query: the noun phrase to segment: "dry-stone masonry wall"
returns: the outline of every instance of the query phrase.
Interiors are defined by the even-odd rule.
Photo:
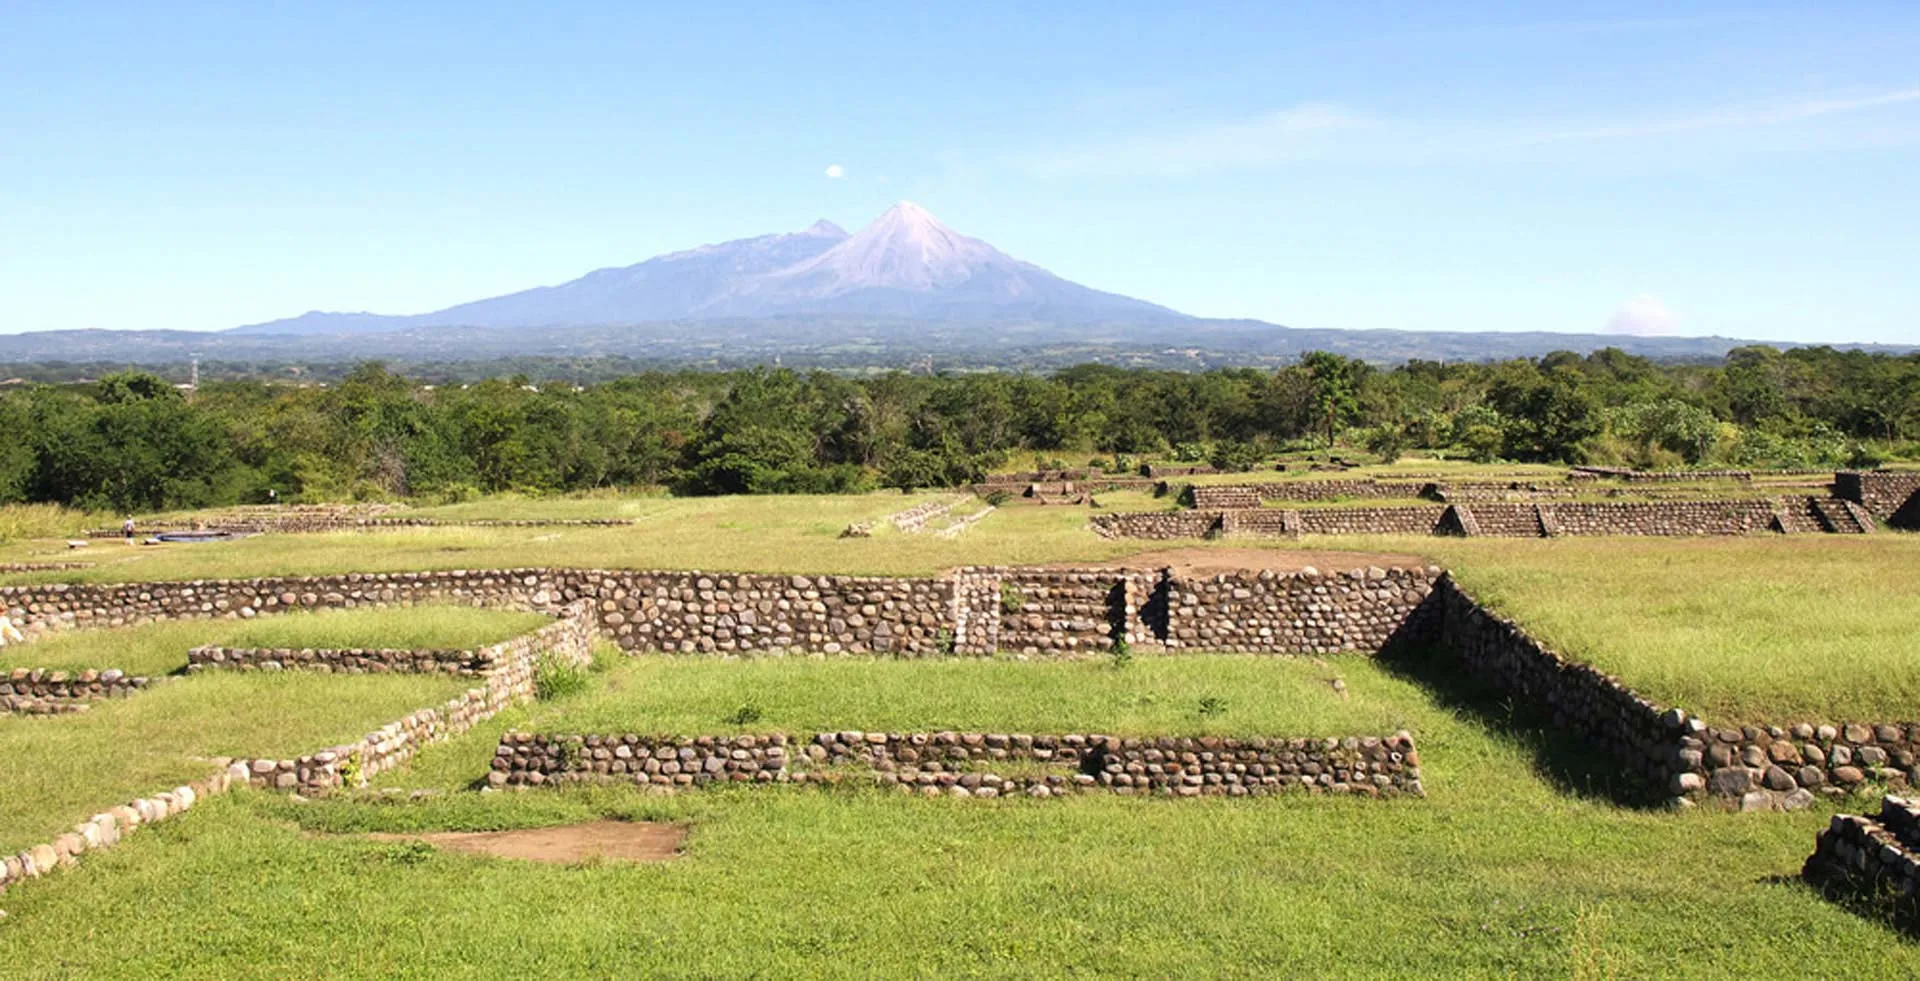
[[[1395,643],[1430,640],[1439,626],[1427,597],[1443,574],[1439,568],[1409,569],[1370,568],[1324,573],[1311,569],[1291,573],[1263,572],[1166,581],[1166,626],[1164,644],[1170,649],[1264,653],[1331,653],[1347,651],[1375,652]]]
[[[1555,728],[1569,731],[1623,767],[1634,778],[1650,788],[1680,797],[1705,790],[1704,772],[1699,757],[1681,757],[1684,739],[1699,737],[1705,726],[1679,709],[1667,709],[1640,697],[1615,679],[1586,664],[1569,660],[1537,643],[1516,624],[1481,606],[1449,577],[1442,577],[1434,591],[1437,598],[1440,647],[1459,660],[1464,669],[1550,716]]]
[[[1828,828],[1818,833],[1814,852],[1803,866],[1803,878],[1817,887],[1879,909],[1885,915],[1910,929],[1920,924],[1920,899],[1920,802],[1886,795],[1877,818],[1843,814],[1833,815]]]
[[[1458,658],[1466,669],[1550,715],[1554,726],[1573,732],[1654,791],[1681,798],[1713,797],[1747,810],[1795,810],[1808,806],[1819,796],[1841,796],[1867,786],[1920,786],[1920,724],[1881,722],[1815,722],[1714,726],[1680,709],[1657,705],[1590,665],[1572,661],[1540,645],[1514,623],[1484,608],[1446,577],[1434,591],[1440,602],[1440,646]]]
[[[1090,519],[1090,528],[1103,538],[1165,540],[1208,538],[1218,534],[1221,526],[1221,512],[1183,510],[1151,512],[1118,512],[1095,515]]]
[[[1836,474],[1834,483],[1835,495],[1861,505],[1874,517],[1896,528],[1920,529],[1920,472],[1869,472],[1849,471]]]
[[[369,777],[410,760],[421,745],[456,735],[511,704],[533,697],[537,665],[544,659],[581,667],[589,663],[595,631],[589,605],[576,602],[554,623],[533,632],[467,654],[465,659],[494,665],[480,676],[483,683],[440,707],[412,713],[353,744],[334,747],[292,760],[213,760],[214,773],[203,779],[101,812],[54,839],[0,859],[0,892],[10,885],[76,862],[83,853],[113,846],[135,828],[170,818],[234,786],[252,786],[318,793],[349,784],[363,785]],[[109,689],[128,679],[115,674]]]
[[[1258,795],[1291,790],[1385,796],[1422,794],[1418,755],[1411,736],[1404,732],[1386,737],[1304,738],[945,732],[895,733],[838,730],[804,739],[782,733],[700,737],[506,733],[498,746],[487,781],[493,786],[536,786],[561,782],[611,780],[674,788],[724,783],[766,784],[864,779],[922,794],[989,798],[1014,794],[1043,797],[1080,792],[1170,796]]]
[[[898,530],[909,533],[917,533],[923,530],[929,520],[947,513],[961,501],[958,497],[927,501],[892,515],[888,519]]]
[[[244,786],[246,781],[245,765],[216,760],[214,773],[206,778],[124,804],[96,814],[48,842],[32,846],[0,859],[0,892],[15,884],[47,874],[56,868],[75,865],[82,854],[113,846],[137,828],[174,817],[203,800],[226,792],[231,786]]]
[[[422,709],[383,727],[355,743],[331,747],[294,759],[256,759],[243,761],[252,786],[314,794],[349,785],[361,786],[374,775],[410,761],[421,746],[456,736],[511,705],[534,697],[537,667],[544,661],[584,668],[591,660],[591,645],[596,633],[589,604],[581,602],[567,609],[560,620],[531,633],[473,651],[463,661],[490,664],[479,676],[482,683],[437,708]],[[397,664],[422,666],[423,662],[412,661]],[[204,667],[220,666],[208,661]]]
[[[1103,537],[1167,540],[1235,535],[1289,537],[1304,534],[1356,535],[1363,534],[1461,534],[1516,537],[1569,536],[1709,536],[1785,532],[1864,533],[1874,528],[1861,507],[1848,500],[1799,497],[1778,499],[1682,500],[1626,502],[1482,502],[1441,505],[1298,509],[1256,508],[1103,514],[1092,517],[1091,528]]]
[[[59,714],[83,710],[89,702],[112,697],[123,697],[139,692],[154,682],[152,678],[127,676],[119,669],[66,671],[22,667],[13,669],[6,678],[0,678],[0,711],[21,714]]]

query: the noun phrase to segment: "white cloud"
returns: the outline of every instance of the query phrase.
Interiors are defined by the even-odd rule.
[[[1606,328],[1608,333],[1638,336],[1670,335],[1677,332],[1678,320],[1674,313],[1657,297],[1644,293],[1633,297],[1620,306],[1609,319]]]
[[[1655,152],[1721,155],[1787,149],[1798,152],[1828,147],[1920,141],[1920,87],[1834,97],[1810,96],[1767,103],[1728,104],[1663,116],[1600,118],[1394,118],[1331,104],[1305,103],[1244,119],[1017,157],[1012,162],[1039,176],[1183,176],[1221,171],[1266,169],[1304,160],[1402,164],[1508,162],[1548,164],[1594,160],[1607,147],[1613,159],[1643,160]],[[1822,131],[1808,129],[1816,120],[1829,123]]]
[[[840,179],[845,177],[845,171],[842,165],[835,163],[826,167],[824,173],[827,178],[834,179]]]

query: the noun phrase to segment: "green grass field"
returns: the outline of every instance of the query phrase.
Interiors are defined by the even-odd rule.
[[[295,756],[353,739],[420,708],[436,706],[473,684],[469,679],[390,675],[339,677],[293,673],[245,675],[211,672],[164,681],[134,696],[97,701],[85,712],[55,717],[0,716],[0,851],[39,842],[99,810],[208,774],[211,756]],[[549,621],[538,615],[445,606],[404,609],[304,612],[257,619],[160,623],[128,628],[76,631],[5,649],[0,669],[25,666],[67,669],[116,667],[133,675],[166,676],[184,667],[189,647],[216,642],[235,646],[471,648],[523,633]]]
[[[338,677],[308,674],[208,674],[164,682],[134,696],[97,702],[87,712],[51,717],[0,716],[0,801],[4,801],[4,820],[0,820],[0,851],[14,850],[47,840],[100,810],[210,774],[212,756],[296,756],[353,740],[412,711],[442,703],[472,683],[463,679],[409,675]]]
[[[705,708],[685,712],[638,686],[513,711],[379,779],[384,787],[437,789],[426,801],[365,795],[299,804],[255,792],[224,798],[6,897],[0,957],[17,976],[669,977],[1080,976],[1600,977],[1801,975],[1899,977],[1913,972],[1920,952],[1890,929],[1828,903],[1792,879],[1825,816],[1638,812],[1583,792],[1582,774],[1561,768],[1566,748],[1513,735],[1485,703],[1436,698],[1424,683],[1358,657],[1330,660],[1360,704],[1384,706],[1419,734],[1427,800],[1375,801],[1293,795],[1253,800],[1142,800],[1093,795],[1061,801],[926,799],[867,790],[745,788],[664,796],[618,787],[481,794],[465,789],[483,770],[499,732],[578,712],[694,721],[727,704],[725,675],[747,667],[787,680],[826,670],[817,664],[699,663],[612,677],[686,680]],[[687,856],[661,865],[540,865],[364,839],[363,831],[479,830],[548,825],[605,816],[691,823]],[[894,671],[865,685],[904,728],[954,718],[916,673],[937,663],[843,662]],[[805,682],[779,699],[759,689],[770,715],[798,720],[840,713],[834,684]],[[1018,720],[1031,700],[1014,685],[996,684],[974,718]],[[1227,711],[1267,720],[1264,696],[1242,693]],[[1106,686],[1159,689],[1166,678],[1144,672]],[[1103,704],[1069,696],[1066,712]],[[150,913],[157,895],[169,896],[165,916]],[[1179,658],[1201,674],[1209,659]]]
[[[1794,878],[1832,804],[1793,814],[1642,811],[1612,769],[1577,743],[1535,730],[1525,707],[1472,688],[1438,651],[1392,660],[1137,655],[1129,665],[972,660],[635,658],[596,675],[581,695],[514,708],[377,779],[375,790],[304,803],[250,791],[219,799],[0,898],[0,964],[21,977],[1042,976],[1911,976],[1920,972],[1920,945],[1884,924],[1825,901]],[[257,538],[225,544],[147,549],[95,546],[96,569],[30,578],[100,580],[547,564],[923,575],[961,564],[1090,561],[1164,549],[1387,552],[1429,557],[1557,649],[1597,664],[1649,696],[1720,721],[1910,719],[1919,694],[1920,536],[1507,540],[1397,537],[1167,543],[1102,541],[1085,530],[1086,508],[1007,506],[953,541],[880,528],[873,539],[837,539],[847,522],[884,517],[922,498],[875,495],[843,498],[494,500],[461,506],[474,516],[523,517],[544,507],[633,509],[634,528],[443,530]],[[622,787],[476,792],[501,731],[809,732],[822,728],[1317,734],[1414,732],[1428,798],[1373,802],[1296,794],[1251,800],[930,800],[860,788],[740,788],[662,796]],[[306,752],[448,697],[456,684],[420,678],[205,674],[63,719],[0,718],[0,849],[43,839],[103,807],[201,775],[208,755]],[[539,865],[364,838],[363,831],[486,830],[549,825],[606,816],[690,823],[687,856],[661,865]],[[168,668],[216,628],[284,631],[258,643],[367,645],[404,632],[416,611],[362,612],[328,633],[324,614],[155,627],[52,638],[6,652],[7,663]],[[523,626],[447,609],[422,629],[490,638]],[[1113,508],[1167,508],[1148,494],[1111,494]],[[45,543],[7,545],[0,561],[53,554]]]
[[[1087,508],[1016,505],[1000,509],[956,539],[902,534],[883,524],[869,540],[837,537],[848,522],[884,517],[926,497],[879,494],[850,497],[638,499],[634,506],[655,510],[632,529],[434,529],[391,532],[261,536],[237,542],[141,549],[110,543],[99,547],[94,569],[11,576],[9,581],[88,581],[548,565],[927,576],[961,565],[1094,561],[1167,549],[1369,550],[1427,556],[1456,571],[1464,583],[1564,652],[1599,665],[1651,697],[1718,720],[1905,719],[1920,698],[1920,658],[1910,637],[1920,620],[1920,579],[1906,574],[1920,556],[1920,538],[1904,535],[1657,539],[1468,540],[1426,537],[1307,538],[1299,542],[1252,540],[1165,543],[1099,539],[1086,528]],[[1133,491],[1105,496],[1115,509],[1163,509],[1171,502]],[[498,502],[504,514],[523,515],[540,502]],[[619,498],[595,498],[573,503],[620,508]],[[0,560],[16,559],[33,545],[0,549]]]
[[[1366,695],[1340,696],[1330,683],[1353,663],[1222,655],[1138,659],[1121,669],[1106,661],[1022,662],[1001,659],[914,661],[763,659],[738,662],[647,657],[621,664],[592,695],[542,705],[530,722],[542,731],[593,733],[624,732],[706,733],[779,731],[801,733],[847,729],[1146,734],[1302,736],[1393,733],[1405,723],[1403,709]],[[752,708],[753,722],[733,721],[743,707]]]
[[[1906,721],[1920,705],[1920,593],[1920,535],[1881,534],[1870,536],[1817,536],[1638,541],[1621,537],[1546,541],[1434,541],[1428,548],[1481,600],[1520,620],[1537,639],[1608,671],[1639,693],[1719,722]]]

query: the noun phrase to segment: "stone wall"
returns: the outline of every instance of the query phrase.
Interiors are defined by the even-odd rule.
[[[1090,527],[1100,537],[1113,539],[1117,538],[1159,540],[1196,539],[1212,537],[1220,531],[1221,512],[1184,511],[1118,512],[1095,515],[1090,519]]]
[[[291,610],[450,602],[554,612],[575,599],[592,600],[601,628],[624,648],[707,653],[811,651],[829,653],[934,653],[951,587],[947,580],[753,575],[679,571],[514,569],[114,584],[48,584],[0,587],[0,600],[15,624],[28,635],[81,626],[123,626],[165,619],[248,617]]]
[[[1835,474],[1834,486],[1836,496],[1859,504],[1877,519],[1897,528],[1920,529],[1920,472],[1901,472],[1881,471],[1871,472],[1847,471]]]
[[[1456,508],[1456,513],[1470,516],[1474,530],[1470,534],[1500,537],[1544,537],[1546,532],[1542,517],[1542,509],[1534,504],[1486,502]]]
[[[1908,930],[1920,925],[1920,825],[1920,803],[1898,797],[1885,796],[1877,818],[1843,814],[1833,815],[1827,828],[1818,833],[1814,852],[1803,866],[1802,877],[1831,896],[1843,898],[1875,910]]]
[[[245,786],[246,772],[244,764],[232,764],[224,760],[214,760],[214,773],[204,779],[132,801],[96,814],[48,842],[32,846],[0,859],[0,893],[18,883],[47,874],[56,868],[74,865],[84,853],[114,846],[137,828],[166,820],[183,813],[201,801],[226,792],[231,786]]]
[[[1421,496],[1424,485],[1417,482],[1383,482],[1372,479],[1349,480],[1279,481],[1266,482],[1247,486],[1255,490],[1262,501],[1314,501],[1348,499],[1412,499]]]
[[[1301,533],[1338,535],[1349,534],[1435,534],[1446,508],[1439,505],[1398,507],[1304,509],[1297,512]]]
[[[1564,535],[1697,536],[1749,534],[1774,530],[1775,502],[1761,500],[1725,500],[1721,501],[1608,502],[1565,502],[1542,506],[1555,520]]]
[[[1686,796],[1706,789],[1700,755],[1682,757],[1683,739],[1698,741],[1706,726],[1677,708],[1665,708],[1641,697],[1615,679],[1588,665],[1568,659],[1534,641],[1517,624],[1482,607],[1449,577],[1442,577],[1434,589],[1439,608],[1439,645],[1467,671],[1539,711],[1558,729],[1568,731],[1594,750],[1618,763],[1629,776],[1656,794]]]
[[[1837,499],[1792,497],[1777,499],[1750,499],[1578,502],[1484,502],[1438,505],[1283,509],[1264,507],[1208,511],[1114,513],[1093,516],[1090,527],[1103,537],[1165,540],[1240,535],[1259,537],[1291,537],[1304,534],[1352,535],[1381,534],[1418,535],[1462,534],[1515,537],[1572,536],[1710,536],[1789,532],[1864,533],[1873,527],[1853,503]]]
[[[929,520],[947,513],[960,502],[961,498],[949,498],[927,501],[889,516],[888,521],[902,532],[915,533],[922,531]]]
[[[924,794],[987,798],[1015,794],[1033,797],[1099,791],[1142,796],[1247,796],[1292,790],[1381,796],[1422,795],[1418,754],[1410,734],[1403,732],[1387,737],[1300,738],[943,732],[896,733],[837,731],[801,738],[782,733],[700,737],[506,733],[500,741],[487,780],[492,786],[533,786],[576,781],[616,781],[671,788],[728,783],[772,784],[864,780]]]
[[[543,660],[582,668],[591,662],[591,646],[596,633],[590,604],[582,602],[569,607],[558,621],[530,633],[471,652],[468,660],[493,665],[479,676],[482,683],[436,708],[422,709],[383,727],[355,743],[330,747],[296,758],[242,760],[252,787],[286,790],[312,795],[345,786],[363,786],[372,776],[410,761],[421,746],[456,736],[508,706],[534,697],[537,668]]]
[[[21,667],[12,669],[6,678],[0,678],[0,711],[22,714],[56,714],[83,710],[88,702],[113,697],[123,697],[134,694],[150,686],[155,679],[128,676],[118,669],[68,671]]]
[[[189,650],[187,670],[191,673],[212,669],[252,671],[302,670],[323,673],[360,674],[387,673],[435,673],[476,677],[495,667],[490,647],[474,650],[432,649],[389,649],[239,648],[205,645]]]
[[[1064,570],[1010,568],[998,570],[999,582],[994,599],[999,607],[998,650],[1026,654],[1072,654],[1103,653],[1111,650],[1122,633],[1125,615],[1117,606],[1123,602],[1122,571],[1111,569]]]
[[[315,533],[449,527],[484,528],[582,527],[587,528],[630,527],[634,522],[629,519],[577,518],[481,519],[453,520],[423,517],[369,517],[323,509],[278,511],[263,509],[238,515],[213,514],[195,517],[184,525],[185,530],[223,531],[244,534]],[[136,526],[136,535],[144,536],[182,530],[182,525],[161,523]],[[124,535],[122,528],[99,528],[85,532],[89,538],[118,538]]]
[[[1436,567],[1413,569],[1371,568],[1324,573],[1311,569],[1291,573],[1266,572],[1166,580],[1164,645],[1169,649],[1263,653],[1296,653],[1377,652],[1393,643],[1431,640],[1440,625],[1426,599],[1443,573]]]
[[[1192,506],[1201,510],[1215,510],[1249,509],[1262,507],[1262,497],[1259,489],[1250,485],[1194,485],[1188,491]]]
[[[1653,793],[1682,798],[1712,797],[1745,810],[1796,810],[1810,805],[1819,796],[1842,796],[1869,785],[1902,787],[1920,784],[1920,725],[1882,722],[1810,722],[1713,726],[1679,708],[1657,705],[1590,665],[1572,661],[1534,641],[1518,625],[1482,607],[1447,577],[1434,590],[1440,602],[1440,645],[1472,673],[1548,715],[1554,727],[1567,730],[1616,763]]]

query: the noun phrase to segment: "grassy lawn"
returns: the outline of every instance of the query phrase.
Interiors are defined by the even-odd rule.
[[[209,774],[212,756],[296,756],[357,738],[416,709],[440,704],[472,683],[461,679],[399,675],[337,677],[313,674],[207,674],[163,683],[133,697],[100,702],[84,713],[52,717],[0,716],[0,851],[11,851],[46,840],[103,809]]]
[[[617,672],[623,690],[511,711],[453,743],[424,751],[415,770],[382,775],[387,785],[441,789],[421,802],[364,797],[297,804],[255,792],[223,798],[6,897],[0,959],[17,976],[671,977],[918,976],[1619,976],[1794,976],[1899,977],[1913,972],[1920,950],[1888,929],[1827,903],[1791,879],[1827,816],[1636,812],[1580,792],[1583,777],[1562,767],[1566,747],[1513,735],[1469,695],[1448,690],[1438,702],[1424,685],[1360,658],[1334,660],[1355,702],[1405,719],[1420,739],[1427,800],[1369,801],[1300,795],[1256,799],[1145,800],[1093,795],[1058,801],[925,799],[873,791],[751,788],[659,796],[617,787],[484,794],[467,791],[501,730],[563,715],[610,712],[702,723],[732,702],[724,676],[746,668],[793,684],[741,682],[773,720],[839,716],[842,697],[828,680],[838,664],[656,664],[658,675]],[[538,865],[364,839],[357,832],[532,827],[603,816],[691,822],[687,856],[661,865]],[[897,671],[868,690],[901,702],[867,709],[903,726],[949,719],[1022,720],[1030,700],[1008,684],[975,710],[961,700],[916,691],[911,671],[940,665],[853,662],[846,666]],[[1036,680],[1041,692],[1060,691],[1060,720],[1126,720],[1106,691],[1178,691],[1191,657],[1152,671],[1144,659],[1117,673],[1122,680]],[[1274,673],[1275,698],[1236,687],[1227,714],[1279,725],[1298,685],[1317,687],[1313,666]],[[685,686],[693,711],[666,704],[657,688]],[[1221,658],[1222,671],[1258,671],[1274,663]],[[983,677],[1055,665],[976,665]],[[1314,698],[1298,719],[1334,720]]]
[[[599,690],[580,698],[541,704],[528,721],[540,731],[596,733],[629,732],[690,734],[781,731],[801,734],[848,729],[903,731],[955,729],[994,732],[1291,736],[1388,735],[1405,725],[1405,710],[1373,694],[1341,696],[1330,683],[1351,670],[1373,670],[1360,658],[1321,660],[1220,656],[1140,657],[1121,669],[1103,661],[1023,662],[1008,660],[951,660],[929,661],[764,659],[734,662],[656,657],[634,658],[614,669]],[[743,707],[752,707],[758,718],[745,724],[732,721]]]
[[[172,673],[185,667],[189,648],[216,643],[232,647],[471,649],[527,632],[549,622],[549,618],[534,614],[465,607],[427,605],[409,608],[337,610],[289,613],[250,620],[211,620],[165,622],[125,628],[80,630],[50,635],[25,644],[0,648],[0,670],[24,667],[70,670],[117,668],[130,675],[154,676]]]
[[[557,566],[609,568],[698,568],[707,570],[924,575],[953,566],[1108,558],[1140,550],[1138,543],[1105,541],[1086,531],[1089,508],[1019,505],[1002,508],[954,539],[876,531],[875,539],[837,537],[852,522],[880,519],[938,495],[878,494],[855,496],[730,497],[638,500],[660,510],[629,528],[456,528],[261,536],[221,543],[127,546],[115,541],[100,542],[81,554],[96,566],[83,570],[9,575],[0,582],[125,581],[440,569]],[[39,541],[0,546],[0,561],[37,561],[74,557],[57,543]],[[527,501],[507,509],[505,516],[535,516],[549,502]],[[1168,507],[1147,495],[1134,495],[1137,507]]]
[[[1479,598],[1523,622],[1532,634],[1571,656],[1593,663],[1647,696],[1721,722],[1900,721],[1913,719],[1920,704],[1920,556],[1920,535],[1873,535],[1644,540],[1606,538],[1541,541],[1431,540],[1426,545]]]

